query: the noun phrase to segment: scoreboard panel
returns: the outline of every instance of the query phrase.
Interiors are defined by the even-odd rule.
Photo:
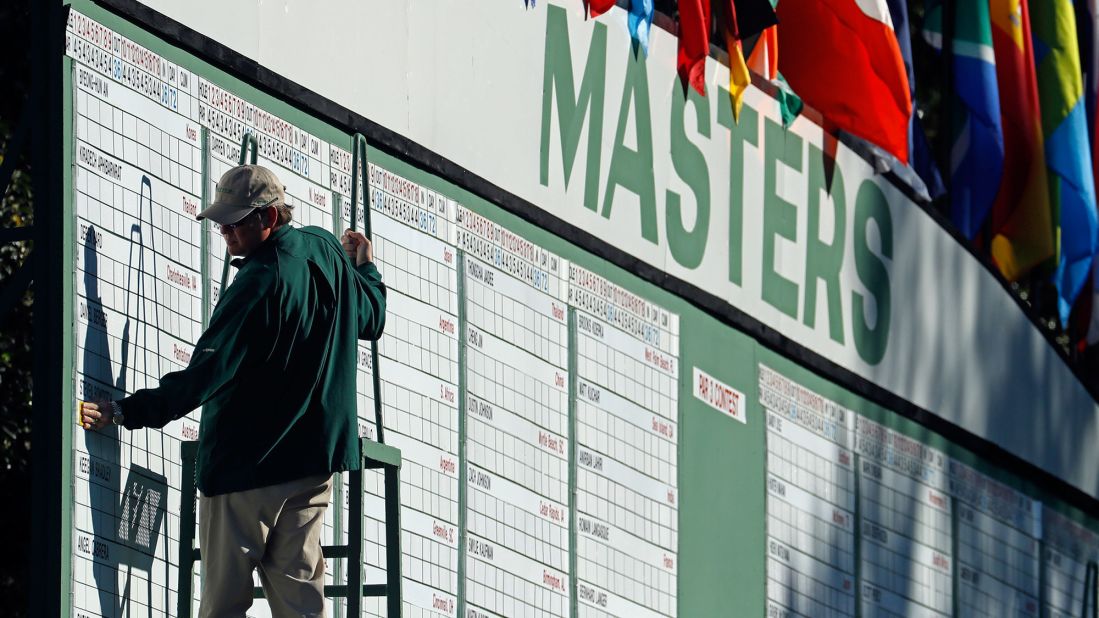
[[[700,307],[637,277],[393,153],[370,148],[354,227],[363,229],[369,212],[377,264],[388,287],[386,328],[375,365],[370,343],[358,342],[357,410],[360,436],[376,440],[374,376],[378,373],[385,441],[401,450],[403,614],[418,617],[736,615],[739,607],[759,607],[767,616],[1070,616],[1087,606],[1099,552],[1098,524],[1062,500],[890,410],[875,405],[707,315]],[[71,115],[73,249],[74,391],[78,399],[121,397],[185,366],[223,287],[224,246],[216,227],[193,219],[208,203],[220,175],[240,161],[244,136],[256,139],[256,159],[283,180],[296,225],[314,225],[338,234],[351,225],[352,135],[233,78],[87,2],[77,1],[66,31],[68,110]],[[200,414],[198,410],[160,430],[72,432],[72,616],[173,615],[179,576],[180,441],[198,439]],[[385,580],[384,499],[380,474],[366,473],[366,582]],[[342,474],[325,520],[324,542],[346,541],[350,497]],[[326,566],[326,584],[346,583],[348,566],[335,559]],[[755,570],[761,585],[749,589],[728,575]],[[385,603],[373,598],[363,603],[367,615],[386,616]],[[329,600],[329,615],[346,616],[345,602]],[[718,585],[695,585],[700,572],[712,573]],[[198,605],[202,567],[198,562],[192,587]],[[260,600],[248,616],[271,615]]]

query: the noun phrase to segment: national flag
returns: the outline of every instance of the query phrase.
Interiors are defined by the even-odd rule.
[[[927,190],[927,197],[933,199],[945,194],[945,186],[933,156],[915,105],[915,93],[916,87],[910,31],[910,25],[907,8],[907,0],[886,0],[908,80],[909,88],[909,97],[913,105],[913,111],[909,118],[908,132],[909,148],[909,164],[923,182]]]
[[[594,18],[605,13],[610,11],[616,4],[615,0],[585,0],[584,4],[591,18]]]
[[[753,71],[771,81],[775,80],[778,74],[778,26],[772,26],[761,32],[747,60],[747,66]]]
[[[1070,0],[1042,0],[1030,6],[1030,12],[1046,160],[1049,174],[1049,196],[1053,221],[1059,223],[1059,247],[1055,236],[1055,253],[1058,259],[1053,281],[1057,288],[1059,316],[1063,325],[1067,323],[1072,306],[1091,270],[1093,258],[1099,245],[1099,223],[1097,219],[1095,189],[1090,147],[1088,142],[1086,113],[1074,11]]]
[[[988,0],[957,2],[954,8],[954,35],[951,47],[955,99],[952,103],[951,213],[954,224],[967,238],[973,239],[981,232],[998,192],[1003,172],[1004,149],[1000,107]]]
[[[729,72],[729,89],[731,102],[733,110],[734,121],[738,122],[744,94],[751,83],[749,70],[744,58],[740,34],[737,23],[737,9],[732,0],[717,0],[718,8],[719,28],[724,37],[728,54]]]
[[[991,256],[1006,280],[1017,281],[1033,268],[1053,256],[1054,250],[1045,155],[1042,146],[1041,116],[1032,46],[1028,0],[989,0],[1004,144],[1004,158],[1002,179],[990,214]]]
[[[1088,135],[1091,142],[1092,168],[1094,181],[1099,182],[1099,124],[1096,116],[1099,97],[1099,45],[1096,40],[1098,13],[1096,0],[1080,0],[1075,3],[1076,10],[1078,43],[1080,50]],[[1079,321],[1086,345],[1094,345],[1099,342],[1099,259],[1093,259],[1091,280],[1082,292],[1076,308],[1083,316]]]
[[[654,0],[630,0],[628,20],[628,28],[634,45],[639,47],[648,55],[651,28],[654,11]]]
[[[799,96],[822,113],[828,123],[878,145],[903,162],[908,162],[907,123],[912,110],[907,77],[885,0],[780,0],[777,9],[780,22],[779,43],[782,49],[782,72]]]
[[[779,42],[777,25],[772,24],[761,31],[746,61],[749,69],[763,76],[777,87],[775,98],[778,103],[784,127],[788,127],[800,113],[803,107],[803,102],[792,89],[779,70]],[[741,33],[744,38],[748,37],[743,28],[742,9],[738,14],[738,23],[741,27]],[[777,24],[777,15],[774,19]]]
[[[700,94],[705,96],[705,61],[709,51],[709,33],[711,17],[709,0],[679,0],[679,28],[677,62],[677,70],[681,80],[692,87]]]

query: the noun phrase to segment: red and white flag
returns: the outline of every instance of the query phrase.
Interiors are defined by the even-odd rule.
[[[908,160],[908,124],[911,113],[911,102],[906,71],[885,0],[781,0],[777,6],[779,41],[782,52],[782,73],[796,93],[809,105],[821,112],[827,122],[876,144],[904,162]]]

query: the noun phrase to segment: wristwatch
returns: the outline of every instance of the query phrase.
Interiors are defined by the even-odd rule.
[[[122,427],[125,421],[125,417],[118,402],[112,400],[110,403],[112,410],[112,424]]]

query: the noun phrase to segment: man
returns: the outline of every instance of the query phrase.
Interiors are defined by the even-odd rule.
[[[384,327],[385,288],[372,261],[372,245],[362,234],[346,231],[341,244],[328,232],[317,227],[292,228],[281,182],[266,168],[252,165],[234,168],[220,178],[213,204],[197,216],[216,222],[239,271],[234,282],[225,290],[185,370],[164,375],[157,388],[140,390],[118,402],[84,402],[79,423],[92,431],[114,424],[130,429],[160,427],[202,405],[197,474],[201,548],[203,553],[202,618],[243,617],[252,602],[252,571],[257,569],[275,617],[323,616],[323,559],[320,547],[321,526],[330,495],[333,472],[360,468],[355,398],[357,339],[378,339]]]

